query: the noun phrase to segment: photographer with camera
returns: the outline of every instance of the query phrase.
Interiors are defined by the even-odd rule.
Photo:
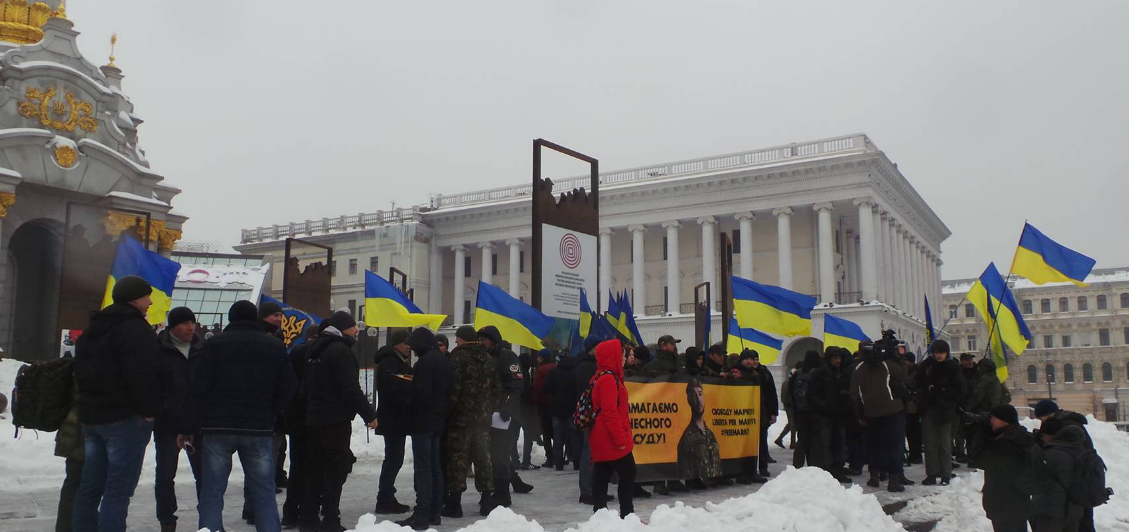
[[[906,372],[896,360],[897,340],[893,330],[886,330],[878,342],[863,342],[860,346],[861,363],[855,370],[851,378],[850,395],[859,415],[859,423],[865,427],[867,446],[870,452],[870,478],[866,485],[878,488],[880,474],[888,474],[888,491],[901,492],[905,490],[902,480],[904,476],[902,446],[904,435],[906,386],[907,378]]]

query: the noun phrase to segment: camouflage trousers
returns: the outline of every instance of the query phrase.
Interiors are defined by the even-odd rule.
[[[490,451],[490,440],[488,426],[460,427],[451,426],[447,436],[447,493],[464,493],[467,489],[467,477],[470,465],[473,463],[475,470],[474,482],[476,491],[484,494],[494,491],[493,472]]]

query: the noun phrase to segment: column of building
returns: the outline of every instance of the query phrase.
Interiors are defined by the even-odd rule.
[[[644,245],[645,229],[644,225],[632,225],[627,228],[632,235],[632,279],[633,297],[632,306],[637,316],[644,314],[647,300],[645,276],[645,249]]]
[[[817,214],[818,232],[818,268],[819,300],[821,304],[835,303],[834,260],[833,230],[831,218],[832,203],[826,202],[814,204],[813,208]]]
[[[872,211],[873,220],[872,227],[875,245],[876,283],[875,288],[877,301],[884,301],[889,297],[886,288],[886,279],[888,275],[889,264],[885,260],[884,254],[886,246],[882,231],[883,226],[882,215],[883,212],[876,204]]]
[[[457,325],[466,323],[464,313],[465,268],[466,248],[462,245],[456,245],[451,248],[454,253],[454,260],[455,264],[454,273],[453,300],[452,315],[453,313],[453,323]]]
[[[791,223],[791,217],[793,213],[791,208],[786,207],[774,209],[772,212],[777,219],[777,241],[778,263],[778,283],[780,287],[791,290],[793,285],[792,266]]]
[[[860,270],[862,299],[868,303],[876,299],[876,286],[877,282],[876,267],[875,241],[872,210],[873,202],[868,198],[861,198],[852,202],[857,206],[859,215],[860,243]]]
[[[509,280],[508,291],[511,296],[517,298],[521,298],[520,289],[520,280],[521,260],[520,251],[521,243],[520,239],[507,239],[504,243],[508,246],[509,252]]]
[[[681,302],[679,260],[679,232],[680,223],[676,220],[663,222],[662,227],[666,228],[667,250],[666,262],[667,270],[667,290],[666,313],[679,313]]]
[[[717,283],[716,260],[717,254],[715,246],[715,239],[717,231],[717,224],[716,220],[712,215],[698,218],[698,222],[702,227],[702,259],[703,275],[702,282],[708,282],[710,287],[710,301],[708,301],[708,308],[712,311],[714,308],[714,301],[721,295]]]
[[[740,238],[739,243],[741,252],[740,259],[740,277],[752,280],[754,276],[753,232],[752,223],[756,216],[751,212],[743,212],[735,215],[735,219],[739,221]]]
[[[598,309],[603,312],[607,310],[603,302],[603,294],[608,293],[612,289],[611,282],[611,268],[612,264],[611,253],[612,244],[611,240],[614,230],[610,228],[604,228],[600,230],[599,243],[600,250],[599,253],[599,293],[589,295],[590,299],[589,303],[594,311]]]

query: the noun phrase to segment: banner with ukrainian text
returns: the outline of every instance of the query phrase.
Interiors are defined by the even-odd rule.
[[[693,377],[682,373],[653,378],[631,377],[625,379],[630,404],[629,409],[635,446],[633,452],[638,471],[637,481],[705,479],[739,474],[742,464],[758,454],[760,429],[760,388],[746,381],[734,381],[712,377]]]

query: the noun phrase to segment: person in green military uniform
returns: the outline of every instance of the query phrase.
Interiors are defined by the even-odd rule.
[[[691,420],[680,439],[677,448],[677,469],[679,477],[686,481],[686,486],[692,489],[707,489],[706,481],[721,477],[719,446],[716,438],[703,419],[705,413],[703,387],[700,381],[696,377],[686,384],[687,399],[692,415]]]
[[[461,498],[467,487],[468,466],[473,463],[476,470],[474,480],[475,488],[480,494],[480,514],[485,516],[496,506],[491,495],[495,489],[492,464],[489,428],[491,415],[502,394],[494,360],[486,349],[477,342],[477,334],[472,326],[464,325],[456,331],[456,348],[450,352],[453,380],[450,398],[448,402],[447,449],[447,492],[442,517],[462,518]]]

